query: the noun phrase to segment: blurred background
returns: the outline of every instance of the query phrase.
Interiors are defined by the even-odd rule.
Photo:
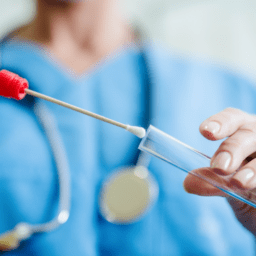
[[[202,59],[216,63],[241,74],[256,83],[256,0],[120,0],[131,23],[138,25],[142,28],[149,37],[157,41],[159,40],[165,44],[174,52],[180,55],[191,58]],[[35,5],[33,0],[0,0],[1,7],[0,12],[0,38],[5,35],[11,30],[22,24],[26,23],[32,19],[35,11]]]

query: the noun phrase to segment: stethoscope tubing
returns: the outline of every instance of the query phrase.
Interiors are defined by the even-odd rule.
[[[70,180],[69,165],[68,163],[64,145],[54,119],[52,115],[48,110],[44,104],[39,101],[34,105],[34,112],[42,126],[45,132],[47,138],[51,147],[52,153],[54,157],[56,166],[59,183],[59,206],[58,213],[54,219],[48,222],[42,224],[36,225],[30,225],[31,229],[34,233],[49,232],[55,229],[68,220],[70,211],[70,200],[71,196],[70,185]]]

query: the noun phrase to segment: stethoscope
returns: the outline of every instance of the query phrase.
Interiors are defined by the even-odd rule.
[[[34,108],[34,112],[42,126],[45,132],[47,138],[51,147],[52,153],[54,157],[58,177],[59,185],[59,207],[58,212],[56,217],[50,221],[42,224],[34,225],[27,223],[22,222],[17,224],[12,230],[6,232],[0,236],[0,250],[11,250],[15,249],[19,246],[20,242],[29,238],[34,234],[39,233],[48,232],[52,231],[57,228],[68,220],[70,212],[70,185],[69,168],[66,155],[63,144],[56,126],[54,119],[52,115],[42,103],[35,103],[33,107]]]
[[[151,209],[158,197],[159,189],[158,184],[153,176],[148,169],[150,158],[146,153],[141,152],[136,165],[132,166],[123,167],[114,171],[104,182],[100,192],[99,201],[99,207],[101,215],[109,222],[116,224],[130,224],[139,220]]]
[[[150,163],[151,156],[141,151],[139,154],[136,165],[123,167],[119,168],[111,173],[102,185],[100,192],[98,201],[99,203],[99,209],[102,216],[109,222],[116,224],[130,224],[139,220],[149,211],[157,200],[159,192],[159,187],[156,180],[148,168]],[[148,127],[150,124],[152,109],[152,102],[149,101],[153,85],[153,77],[150,76],[151,72],[150,62],[144,49],[139,52],[144,66],[144,82],[143,86],[144,108],[144,127]]]
[[[135,166],[126,166],[112,172],[109,176],[103,183],[98,198],[99,210],[102,216],[109,222],[117,224],[129,224],[139,220],[151,209],[158,197],[159,187],[155,179],[148,169],[150,161],[150,156],[142,152],[140,152],[137,162]],[[22,222],[17,224],[12,230],[6,232],[0,236],[0,250],[12,250],[18,247],[21,241],[28,239],[34,234],[53,231],[68,220],[70,212],[70,183],[69,168],[63,142],[62,141],[53,116],[42,102],[39,101],[32,104],[34,112],[45,133],[51,147],[54,158],[58,176],[59,186],[59,208],[56,217],[50,221],[39,225],[34,225]],[[152,82],[150,76],[150,70],[144,49],[141,54],[145,68],[144,100],[146,112],[144,124],[146,128],[149,124],[151,111],[150,110],[151,105],[148,101]]]

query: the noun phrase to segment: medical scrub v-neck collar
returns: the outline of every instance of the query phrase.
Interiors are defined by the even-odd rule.
[[[94,78],[98,75],[100,71],[103,71],[110,68],[110,70],[114,66],[118,66],[118,62],[123,60],[130,56],[130,54],[135,54],[135,55],[139,54],[139,49],[135,44],[131,44],[128,46],[121,47],[117,50],[107,55],[93,65],[92,65],[87,69],[79,74],[74,71],[70,68],[53,54],[45,47],[42,46],[33,41],[17,39],[7,39],[7,46],[19,48],[24,51],[25,50],[27,55],[37,55],[39,58],[63,77],[70,82],[79,84]]]

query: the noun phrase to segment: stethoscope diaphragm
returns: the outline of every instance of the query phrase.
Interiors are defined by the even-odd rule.
[[[129,224],[137,221],[145,215],[154,204],[158,197],[159,189],[158,184],[153,176],[145,165],[137,165],[135,166],[129,166],[118,169],[111,174],[102,185],[99,197],[99,207],[101,215],[109,222],[117,224]]]

